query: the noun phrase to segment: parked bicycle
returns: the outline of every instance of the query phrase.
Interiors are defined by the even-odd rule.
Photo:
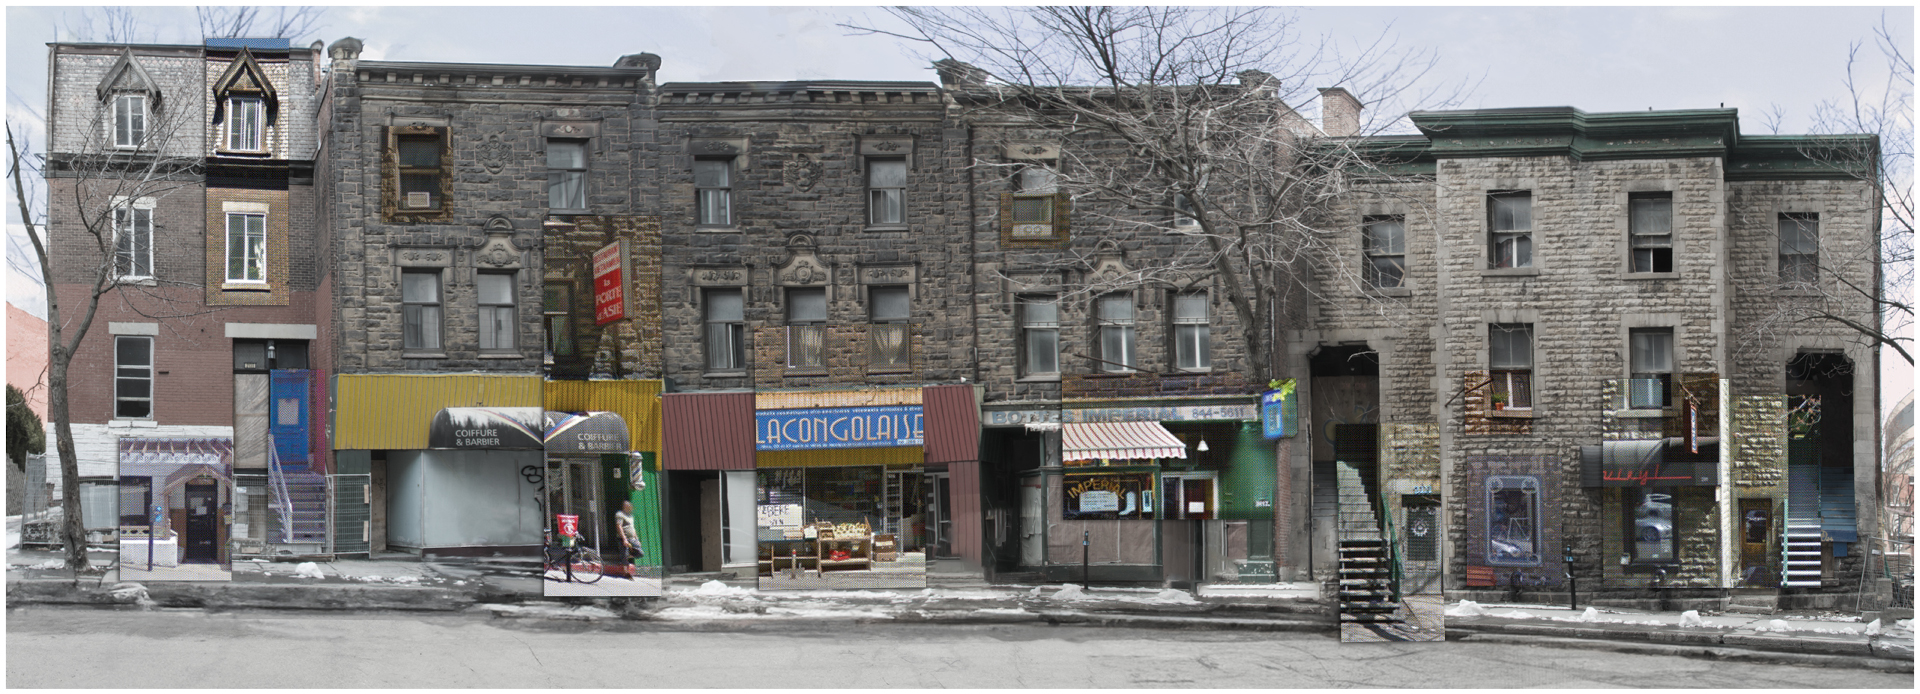
[[[590,584],[597,582],[604,576],[605,566],[600,553],[588,544],[580,534],[562,535],[560,543],[553,541],[553,531],[549,529],[543,533],[545,539],[543,571],[547,579]],[[554,578],[556,572],[564,575],[564,579]]]

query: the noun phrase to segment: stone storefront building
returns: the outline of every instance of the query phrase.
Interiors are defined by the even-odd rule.
[[[324,427],[315,425],[310,411],[327,396],[323,377],[330,357],[323,295],[331,254],[314,218],[313,133],[321,75],[315,62],[319,47],[291,48],[286,40],[229,39],[184,46],[59,43],[51,45],[48,168],[50,256],[62,321],[85,317],[96,281],[106,288],[70,370],[70,410],[83,479],[104,481],[82,506],[91,529],[112,535],[121,526],[147,526],[160,506],[188,561],[227,562],[233,554],[325,551],[327,524],[324,505],[330,461]],[[118,495],[111,488],[118,465],[151,452],[183,448],[208,451],[213,464],[192,475],[122,477]]]
[[[1348,456],[1331,434],[1315,466],[1343,461],[1377,469],[1399,517],[1437,490],[1448,530],[1444,554],[1451,588],[1565,589],[1569,571],[1583,592],[1716,599],[1741,592],[1851,592],[1859,579],[1859,526],[1872,527],[1875,416],[1878,356],[1855,332],[1833,321],[1794,321],[1793,307],[1818,305],[1871,326],[1875,320],[1863,298],[1847,299],[1844,286],[1877,287],[1877,201],[1841,148],[1815,138],[1742,136],[1733,110],[1589,114],[1568,107],[1414,113],[1421,137],[1379,138],[1372,144],[1414,153],[1400,166],[1418,178],[1351,196],[1337,214],[1350,231],[1340,257],[1319,270],[1324,302],[1294,346],[1293,368],[1312,375],[1304,385],[1314,432],[1347,418],[1378,431],[1378,453]],[[1337,371],[1324,356],[1354,350],[1371,353],[1367,368]],[[1384,276],[1340,271],[1383,260],[1399,269]],[[1393,450],[1433,450],[1418,461],[1389,461]],[[1365,394],[1358,403],[1333,402],[1329,388]],[[1806,426],[1790,427],[1789,410],[1805,418]],[[1842,138],[1849,149],[1872,141]]]

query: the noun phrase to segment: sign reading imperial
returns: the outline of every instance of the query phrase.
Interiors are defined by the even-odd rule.
[[[923,409],[917,404],[861,407],[764,410],[756,412],[756,449],[764,451],[916,446],[924,444]]]

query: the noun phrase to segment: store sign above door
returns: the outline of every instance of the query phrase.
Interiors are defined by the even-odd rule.
[[[545,415],[545,447],[548,455],[615,453],[627,451],[631,446],[629,433],[622,417],[614,412],[596,412],[574,413],[547,411]]]
[[[924,417],[920,405],[889,406],[763,410],[756,412],[756,450],[768,451],[917,446],[924,444]]]
[[[428,439],[429,449],[528,449],[539,450],[543,448],[543,409],[536,407],[504,407],[492,408],[465,407],[442,409],[431,422]]]

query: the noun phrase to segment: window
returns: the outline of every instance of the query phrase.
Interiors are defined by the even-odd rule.
[[[1531,267],[1531,193],[1527,191],[1488,193],[1489,225],[1491,232],[1491,260],[1493,268],[1520,268]]]
[[[1057,179],[1054,170],[1042,165],[1029,165],[1020,169],[1015,179],[1016,192],[1012,201],[1012,236],[1016,238],[1051,238],[1054,234],[1055,194],[1057,190]]]
[[[265,271],[265,214],[227,213],[227,248],[226,281],[230,283],[262,283],[266,282]]]
[[[1629,213],[1631,272],[1673,272],[1672,225],[1672,201],[1670,193],[1635,193],[1629,195]]]
[[[1629,527],[1625,529],[1629,538],[1630,563],[1672,563],[1677,561],[1674,508],[1671,494],[1663,491],[1640,488],[1624,488],[1623,493],[1624,501],[1631,512],[1624,515]]]
[[[1375,288],[1398,288],[1404,285],[1405,260],[1404,218],[1395,216],[1365,217],[1363,225],[1364,280],[1367,286]]]
[[[113,142],[115,147],[134,148],[144,144],[147,124],[146,96],[131,94],[123,94],[113,97]]]
[[[787,364],[789,368],[824,368],[824,347],[828,307],[825,288],[793,288],[787,290]]]
[[[264,103],[262,99],[253,97],[232,97],[228,99],[227,128],[227,150],[255,152],[263,150],[263,136],[265,125]]]
[[[904,207],[905,191],[907,183],[907,168],[905,159],[871,159],[867,160],[870,225],[905,225]]]
[[[514,275],[510,273],[478,273],[475,278],[477,294],[479,333],[479,350],[512,350],[516,348],[517,323],[515,316],[515,288]]]
[[[1021,359],[1024,375],[1050,375],[1059,373],[1058,359],[1059,339],[1058,306],[1057,299],[1050,297],[1021,297],[1019,304],[1019,320],[1022,333],[1020,345],[1023,353]]]
[[[1670,400],[1673,351],[1673,332],[1671,328],[1650,328],[1629,330],[1631,379],[1629,383],[1629,407],[1636,409],[1657,409],[1665,407]]]
[[[1819,223],[1817,214],[1780,214],[1778,225],[1780,242],[1779,249],[1780,278],[1782,283],[1797,284],[1811,284],[1818,280]]]
[[[586,209],[586,140],[547,140],[547,156],[549,207],[553,209],[580,210]]]
[[[1176,293],[1173,297],[1173,334],[1175,342],[1175,367],[1184,371],[1205,371],[1211,369],[1210,352],[1210,324],[1208,294],[1204,291]]]
[[[694,173],[696,193],[696,224],[709,226],[732,226],[730,199],[730,159],[700,159],[694,161]]]
[[[1096,306],[1099,354],[1099,369],[1104,372],[1115,373],[1127,373],[1136,370],[1136,336],[1134,324],[1135,312],[1131,293],[1124,293],[1098,297]]]
[[[732,371],[745,369],[745,349],[744,296],[740,289],[707,289],[702,293],[705,313],[707,366],[710,371]]]
[[[1489,332],[1489,345],[1491,374],[1490,397],[1497,408],[1532,409],[1531,384],[1532,360],[1531,356],[1532,324],[1491,324]]]
[[[436,270],[402,271],[403,348],[410,350],[441,350],[441,329],[442,323],[440,281],[440,271]]]
[[[145,336],[116,336],[115,341],[115,418],[152,418],[152,398],[154,365],[153,358],[153,338]]]
[[[129,204],[114,209],[115,272],[121,279],[149,278],[153,276],[152,239],[152,208]]]
[[[547,338],[547,352],[552,357],[575,357],[575,342],[572,322],[570,318],[573,295],[573,285],[568,282],[549,282],[543,288],[543,325]]]
[[[871,325],[871,367],[885,367],[904,368],[908,366],[908,346],[910,310],[910,289],[904,285],[871,286],[869,290]]]
[[[1195,217],[1194,208],[1190,199],[1185,194],[1175,194],[1173,204],[1175,210],[1174,223],[1175,227],[1197,227],[1199,223]]]
[[[1541,564],[1538,527],[1540,485],[1538,478],[1530,476],[1491,476],[1486,479],[1487,563],[1494,565],[1517,566],[1533,566]]]
[[[399,191],[399,204],[402,209],[436,209],[440,208],[441,158],[442,154],[441,139],[438,134],[402,134],[395,137],[398,167]]]

